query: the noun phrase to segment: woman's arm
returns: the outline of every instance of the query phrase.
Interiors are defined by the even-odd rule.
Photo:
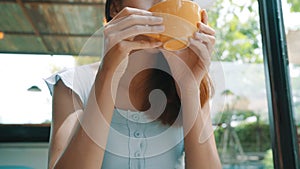
[[[94,131],[86,131],[82,125],[82,121],[77,117],[81,116],[87,121],[93,121],[97,120],[98,122],[103,124],[103,119],[93,117],[90,112],[86,112],[91,108],[94,109],[94,105],[88,103],[84,112],[77,111],[81,104],[75,102],[79,100],[78,96],[74,99],[71,89],[67,88],[60,80],[55,86],[53,96],[53,117],[49,155],[49,169],[55,168],[64,169],[68,168],[77,169],[87,168],[92,169],[101,168],[104,153],[104,149],[97,144],[98,140],[92,140],[92,138],[87,134]],[[110,93],[110,80],[112,76],[107,71],[99,71],[95,81],[95,85],[98,91],[96,96],[97,98],[98,105],[106,105],[101,107],[101,110],[104,114],[107,122],[109,124],[112,114],[114,105]],[[103,128],[98,130],[102,132],[103,140],[106,140],[108,131],[108,127],[101,127]],[[89,100],[93,100],[93,95],[92,93]],[[95,92],[93,89],[91,93]]]
[[[189,47],[180,51],[172,52],[161,50],[170,67],[172,75],[176,82],[176,89],[181,101],[183,120],[183,125],[185,136],[185,145],[186,167],[188,169],[221,169],[221,165],[216,147],[212,128],[210,120],[210,110],[208,100],[205,105],[201,105],[200,91],[199,87],[201,83],[205,76],[209,72],[209,68],[211,61],[211,56],[215,42],[215,31],[207,25],[208,19],[206,11],[202,10],[201,14],[203,19],[197,25],[199,31],[194,33],[193,37],[189,39],[190,44]],[[211,131],[209,136],[209,131]]]
[[[71,94],[73,93],[71,89],[65,86],[61,79],[60,79],[54,87],[53,95],[52,100],[53,98],[52,118],[50,138],[50,143],[48,155],[48,168],[53,169],[54,164],[61,155],[65,147],[66,147],[73,135],[75,126],[77,126],[77,118],[75,113],[76,109],[74,106],[74,102],[78,102],[78,109],[82,109],[82,104],[79,98],[76,94]],[[74,96],[74,99],[71,97]]]
[[[97,169],[101,168],[111,120],[114,107],[113,97],[111,91],[113,75],[115,71],[124,72],[127,65],[120,68],[125,69],[120,71],[118,67],[122,61],[126,59],[131,51],[135,50],[158,47],[162,44],[153,41],[135,40],[134,36],[150,33],[161,33],[164,29],[161,18],[153,16],[150,12],[143,10],[126,7],[115,16],[113,20],[108,23],[103,31],[105,40],[104,55],[101,66],[98,72],[86,106],[83,111],[75,111],[83,108],[77,104],[73,103],[73,97],[69,89],[60,81],[55,87],[53,98],[53,117],[49,156],[49,168],[62,169]],[[119,82],[116,78],[113,80]],[[75,100],[79,100],[77,96]],[[120,76],[113,76],[119,78]]]
[[[199,142],[199,138],[201,133],[203,132],[202,129],[212,128],[212,126],[203,126],[203,116],[199,115],[198,115],[192,127],[186,135],[185,138],[185,151],[186,169],[222,169],[221,164],[218,153],[216,147],[215,139],[213,134],[213,130],[207,132],[211,132],[208,139],[204,142]],[[210,120],[210,110],[208,101],[199,113],[205,114],[208,115],[207,119],[205,120]],[[206,121],[205,125],[212,125],[210,121]],[[183,114],[188,113],[183,110]]]

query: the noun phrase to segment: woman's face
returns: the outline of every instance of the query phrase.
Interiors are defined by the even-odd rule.
[[[147,10],[155,4],[160,2],[164,0],[122,0],[123,4],[123,7],[131,7],[141,9]]]

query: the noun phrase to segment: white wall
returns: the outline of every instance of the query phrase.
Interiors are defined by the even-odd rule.
[[[19,165],[24,166],[31,167],[35,169],[47,169],[48,143],[0,143],[0,166],[5,165]]]

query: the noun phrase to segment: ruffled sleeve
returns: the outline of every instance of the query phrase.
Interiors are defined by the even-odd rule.
[[[80,66],[78,67],[65,69],[56,73],[49,77],[45,79],[44,79],[49,89],[51,96],[53,93],[54,87],[56,83],[60,80],[69,88],[75,93],[78,95],[82,102],[84,106],[85,106],[91,89],[94,82],[95,77],[97,69],[94,68],[97,68],[93,65],[86,65],[84,66]]]

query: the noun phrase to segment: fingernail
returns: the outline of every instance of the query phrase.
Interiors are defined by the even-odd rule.
[[[158,31],[164,31],[165,28],[162,24],[161,26],[157,26],[156,29]]]
[[[144,11],[144,14],[149,15],[153,16],[151,15],[153,15],[152,12],[146,11]]]
[[[196,31],[193,35],[193,37],[196,37],[197,36],[197,32]]]
[[[163,18],[161,17],[156,17],[156,21],[161,22],[163,22]]]
[[[160,23],[162,23],[163,19],[164,18],[160,17],[153,16],[152,19],[152,21]]]

